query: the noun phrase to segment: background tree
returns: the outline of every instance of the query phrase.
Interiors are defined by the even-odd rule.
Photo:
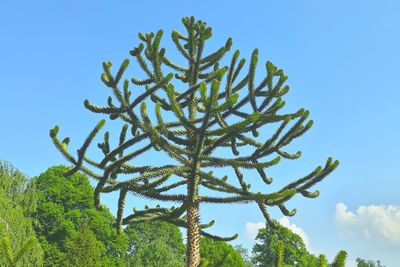
[[[274,267],[277,259],[277,251],[278,243],[282,242],[284,246],[284,254],[283,261],[286,265],[297,266],[309,266],[307,267],[319,266],[319,261],[315,256],[308,252],[302,238],[277,222],[277,228],[268,227],[260,229],[256,238],[256,242],[253,248],[253,263],[257,266],[263,266]]]
[[[366,260],[361,258],[357,258],[356,260],[357,264],[357,267],[385,267],[380,261],[380,260],[375,261],[371,260]]]
[[[325,255],[324,254],[320,254],[319,259],[318,257],[319,267],[328,267],[328,262]]]
[[[6,266],[12,262],[12,264],[20,264],[20,266],[41,266],[43,261],[43,252],[42,248],[35,238],[35,233],[32,226],[33,220],[27,216],[35,210],[36,206],[35,187],[28,178],[15,168],[9,162],[0,161],[0,238],[2,245],[0,251],[0,266]]]
[[[347,258],[347,252],[343,250],[339,251],[335,258],[333,263],[332,264],[331,263],[332,267],[345,267],[345,263]]]
[[[69,138],[60,141],[57,136],[59,129],[58,125],[49,132],[55,145],[74,167],[66,172],[67,176],[81,170],[98,181],[94,194],[95,206],[100,209],[100,193],[119,191],[117,225],[120,232],[121,225],[156,220],[163,220],[187,229],[187,247],[188,265],[197,267],[200,262],[200,234],[218,240],[224,239],[203,231],[213,223],[201,224],[199,219],[200,205],[204,203],[222,204],[256,202],[269,225],[273,224],[267,210],[267,206],[278,206],[284,215],[295,215],[296,210],[288,210],[285,203],[298,193],[306,197],[313,198],[319,195],[319,191],[311,192],[310,188],[320,181],[336,168],[338,162],[329,158],[324,167],[319,166],[307,175],[292,182],[272,193],[263,193],[251,190],[242,173],[243,169],[253,170],[255,175],[268,185],[273,179],[265,174],[265,169],[278,164],[281,158],[293,160],[302,156],[300,151],[292,154],[284,150],[287,145],[310,129],[313,121],[307,121],[309,114],[304,108],[292,113],[278,114],[285,104],[282,98],[290,88],[284,85],[287,78],[283,71],[270,62],[266,62],[266,74],[257,85],[255,81],[258,53],[257,48],[253,51],[247,71],[241,75],[245,62],[244,58],[239,60],[239,51],[235,52],[229,65],[220,67],[219,62],[231,48],[232,40],[228,39],[225,45],[212,54],[205,55],[205,43],[212,35],[212,29],[203,22],[187,17],[182,20],[187,34],[172,31],[172,40],[187,63],[183,66],[174,63],[167,57],[165,48],[160,47],[163,31],[138,35],[143,42],[130,52],[146,75],[144,79],[132,78],[131,82],[135,85],[144,87],[144,92],[138,93],[132,101],[128,78],[122,82],[122,77],[129,64],[129,59],[124,60],[118,71],[112,75],[111,62],[103,62],[104,72],[101,77],[104,84],[112,90],[115,98],[109,97],[107,106],[97,106],[85,100],[85,107],[93,112],[107,114],[112,119],[120,118],[124,123],[116,147],[110,148],[108,131],[104,136],[104,142],[98,144],[105,157],[97,162],[86,155],[87,150],[96,135],[105,124],[105,120],[100,121],[84,142],[75,159],[68,151]],[[161,201],[173,201],[180,205],[175,208],[165,208],[157,207],[145,210],[123,217],[124,202],[128,192],[138,196]],[[170,158],[171,164],[146,164],[141,156],[155,151],[164,153]],[[219,177],[209,170],[216,168],[229,168],[233,176]],[[266,125],[276,129],[270,138],[259,137],[259,132],[264,132]],[[220,196],[200,194],[203,189],[219,192]],[[155,117],[147,114],[148,107],[155,108]],[[232,240],[235,236],[223,240]]]
[[[302,238],[277,222],[277,228],[268,227],[260,229],[256,238],[256,242],[253,248],[253,254],[252,261],[255,266],[266,267],[274,267],[278,266],[289,267],[301,267],[305,266],[310,267],[326,267],[330,266],[335,267],[344,267],[347,256],[347,252],[343,250],[339,251],[334,260],[331,264],[328,264],[325,254],[320,254],[318,258],[314,255],[308,252],[302,239]]]
[[[160,266],[171,267],[181,267],[185,265],[185,257],[177,257],[177,256],[172,248],[162,241],[156,240],[150,243],[145,243],[140,245],[135,252],[129,259],[129,266],[140,267],[156,267]]]
[[[245,264],[240,254],[230,245],[223,241],[218,241],[203,237],[200,241],[201,261],[201,267],[245,267]]]
[[[244,264],[245,267],[252,267],[254,266],[251,261],[251,257],[250,256],[247,248],[243,247],[243,245],[237,245],[233,247],[240,255],[243,260]]]
[[[88,222],[84,221],[78,232],[76,237],[67,246],[67,256],[66,258],[68,263],[67,265],[72,267],[79,266],[94,267],[101,266],[101,260],[100,258],[102,253],[101,249],[102,245],[96,238],[95,234],[91,230]]]
[[[43,248],[45,253],[44,266],[63,266],[67,261],[67,257],[70,246],[78,236],[82,224],[86,220],[97,241],[98,246],[101,252],[101,261],[103,266],[125,266],[126,257],[128,246],[128,238],[125,234],[117,235],[117,231],[113,225],[115,218],[105,207],[100,211],[95,209],[93,203],[93,189],[90,184],[88,177],[82,174],[78,173],[71,176],[68,179],[62,175],[69,169],[64,166],[56,166],[49,169],[34,179],[37,189],[38,205],[37,210],[34,215],[38,222],[35,228],[36,233]],[[94,239],[90,236],[90,240]]]
[[[153,266],[155,267],[160,266],[173,267],[184,266],[185,260],[185,247],[183,243],[182,235],[177,226],[160,221],[155,221],[130,225],[128,225],[124,232],[129,238],[129,246],[128,250],[130,266]]]
[[[16,267],[21,262],[23,258],[37,243],[36,238],[33,236],[26,241],[18,250],[15,254],[11,248],[10,239],[6,236],[2,236],[4,237],[0,239],[0,255],[2,255],[3,259],[5,259],[9,266]]]
[[[12,204],[16,207],[21,207],[24,213],[24,215],[29,216],[35,211],[36,207],[36,193],[35,184],[25,175],[17,169],[10,163],[5,161],[0,161],[0,189],[5,195]]]

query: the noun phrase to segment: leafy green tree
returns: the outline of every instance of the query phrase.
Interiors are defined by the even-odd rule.
[[[260,229],[256,238],[256,242],[253,248],[253,254],[252,261],[255,266],[266,267],[274,267],[278,265],[288,267],[301,267],[305,266],[310,267],[325,267],[329,266],[336,267],[344,267],[345,261],[346,263],[347,252],[343,250],[339,251],[332,264],[328,264],[326,257],[322,254],[317,258],[316,256],[308,252],[302,238],[285,227],[276,223],[278,227],[274,228],[268,227]]]
[[[284,252],[283,263],[292,266],[309,266],[307,267],[319,266],[318,260],[315,256],[308,252],[302,238],[285,227],[277,224],[277,229],[269,227],[260,229],[256,238],[256,242],[253,248],[253,263],[257,266],[275,266],[277,259],[277,251],[279,242],[284,243]]]
[[[339,251],[335,258],[333,264],[332,262],[332,267],[345,267],[345,264],[347,256],[347,252],[343,250],[342,250],[340,251]]]
[[[0,161],[0,238],[1,242],[0,257],[0,266],[5,266],[9,265],[16,266],[42,266],[43,258],[43,249],[37,241],[35,237],[35,233],[32,226],[33,220],[27,216],[35,210],[35,188],[28,178],[10,164],[6,162]]]
[[[164,242],[159,240],[154,241],[149,243],[144,243],[137,247],[134,254],[130,257],[129,262],[130,266],[139,267],[156,267],[160,266],[171,267],[183,267],[185,264],[184,257],[179,257],[175,253],[174,249],[169,246]]]
[[[36,207],[36,195],[35,184],[25,175],[17,169],[10,163],[5,161],[0,161],[0,190],[6,195],[7,199],[11,202],[13,206],[22,208],[25,215],[29,216],[35,211]]]
[[[243,260],[244,264],[245,267],[252,267],[254,266],[251,261],[251,258],[249,254],[248,249],[243,247],[243,245],[237,245],[233,247],[240,255]]]
[[[101,244],[96,238],[95,234],[91,230],[89,225],[86,220],[82,225],[77,235],[67,247],[67,257],[68,265],[72,267],[77,266],[83,266],[90,267],[101,266],[100,258],[102,253],[101,249]]]
[[[356,260],[357,264],[357,267],[385,267],[380,261],[380,260],[375,261],[371,260],[366,260],[361,258],[357,258]]]
[[[227,243],[223,241],[219,241],[203,237],[200,241],[200,249],[202,257],[201,258],[201,266],[204,267],[244,267],[245,264],[241,256],[232,246]]]
[[[259,50],[253,51],[247,71],[241,73],[246,61],[240,58],[238,49],[227,66],[220,66],[219,62],[231,48],[233,41],[229,38],[224,46],[209,55],[205,55],[205,43],[212,35],[212,29],[202,21],[195,21],[194,17],[187,17],[182,20],[188,34],[172,31],[172,40],[186,62],[185,67],[174,63],[166,56],[166,49],[160,47],[163,31],[138,35],[143,42],[130,52],[146,75],[145,79],[131,78],[132,83],[145,89],[131,100],[131,92],[128,79],[121,79],[129,64],[129,59],[124,60],[118,71],[113,75],[110,62],[103,62],[104,73],[100,76],[105,85],[110,88],[116,98],[109,97],[107,106],[94,105],[85,99],[84,106],[93,112],[106,114],[111,119],[120,118],[124,123],[115,148],[110,147],[108,131],[104,136],[104,142],[97,144],[105,157],[100,161],[92,160],[86,153],[95,136],[106,123],[102,119],[91,132],[79,150],[76,158],[68,152],[69,137],[61,141],[58,137],[59,126],[50,131],[50,136],[58,150],[75,166],[65,174],[70,175],[78,171],[82,171],[97,180],[94,198],[95,206],[100,209],[100,193],[119,192],[117,227],[121,232],[121,225],[156,220],[163,220],[187,229],[187,246],[188,266],[197,267],[200,262],[200,235],[220,240],[233,240],[237,235],[224,239],[207,233],[203,230],[212,224],[200,224],[200,205],[207,203],[221,204],[256,202],[267,222],[273,224],[267,210],[267,206],[278,206],[284,215],[294,215],[296,210],[287,210],[286,202],[298,193],[309,198],[316,198],[320,191],[308,191],[337,167],[338,162],[329,158],[324,167],[319,166],[307,175],[292,182],[272,193],[263,193],[250,190],[250,185],[244,179],[243,169],[254,170],[263,182],[270,184],[273,180],[265,174],[265,169],[278,164],[281,158],[293,160],[301,157],[301,152],[289,153],[284,148],[308,130],[313,122],[307,120],[310,112],[303,109],[290,113],[279,113],[285,104],[282,98],[290,88],[284,85],[287,75],[270,62],[266,62],[266,75],[260,79],[255,78]],[[145,210],[123,217],[124,204],[128,191],[134,195],[160,201],[173,201],[179,203],[179,207],[170,209],[157,207]],[[154,152],[167,154],[170,164],[155,164],[143,161],[142,156]],[[220,177],[210,172],[210,168],[228,168],[235,175]],[[276,130],[270,138],[262,139],[258,132],[264,132],[267,125]],[[199,193],[201,188],[221,193],[222,195],[203,195]],[[155,116],[148,115],[147,108],[155,108]],[[95,172],[86,166],[94,167],[100,172]],[[258,85],[255,80],[262,80]]]
[[[318,259],[319,263],[319,267],[328,267],[328,262],[325,255],[324,254],[320,254]]]
[[[105,207],[100,211],[94,208],[93,201],[93,189],[90,184],[88,177],[82,174],[78,173],[67,178],[62,175],[69,169],[64,166],[56,166],[49,169],[39,176],[34,178],[37,189],[38,205],[37,210],[34,216],[37,220],[39,224],[34,228],[45,253],[44,266],[64,266],[67,260],[69,245],[77,238],[81,224],[86,220],[99,243],[97,243],[101,252],[101,257],[102,265],[109,266],[124,266],[128,244],[128,237],[124,234],[118,235],[113,223],[115,222],[115,218]]]
[[[148,222],[139,224],[128,225],[124,231],[129,236],[129,245],[128,252],[130,256],[129,262],[131,263],[131,266],[172,266],[170,267],[179,266],[183,266],[185,261],[185,247],[183,243],[182,235],[177,226],[160,221],[156,221],[152,222]]]

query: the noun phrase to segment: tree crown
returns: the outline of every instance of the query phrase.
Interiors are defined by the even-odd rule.
[[[196,21],[193,16],[182,19],[186,35],[174,30],[171,35],[173,42],[185,61],[186,65],[175,64],[167,55],[166,49],[161,47],[162,29],[156,33],[139,34],[140,44],[129,52],[144,72],[145,78],[122,79],[130,62],[127,58],[113,75],[111,62],[104,62],[101,80],[114,94],[108,98],[107,106],[98,106],[85,99],[84,106],[91,111],[108,115],[111,120],[119,119],[124,122],[118,140],[118,145],[111,149],[109,132],[104,133],[104,141],[97,145],[104,155],[103,160],[95,161],[86,155],[90,144],[106,122],[102,119],[88,136],[75,157],[67,150],[70,138],[58,139],[58,125],[49,132],[55,145],[73,166],[66,174],[82,171],[98,181],[93,195],[95,204],[100,209],[100,193],[119,192],[117,225],[143,222],[153,220],[163,220],[182,227],[189,226],[185,213],[192,204],[209,203],[239,203],[256,202],[268,223],[274,225],[267,211],[267,206],[278,206],[284,215],[293,216],[297,210],[287,210],[285,202],[297,194],[313,199],[319,195],[319,190],[313,192],[309,190],[337,167],[338,162],[329,158],[324,166],[319,166],[308,174],[271,193],[252,191],[249,183],[244,179],[243,169],[253,170],[265,184],[271,184],[273,180],[266,174],[266,169],[278,164],[282,158],[291,160],[298,159],[302,152],[290,153],[284,150],[287,145],[310,129],[314,121],[308,120],[309,112],[303,108],[291,113],[280,113],[285,104],[282,98],[289,90],[289,86],[283,84],[288,79],[283,70],[268,61],[265,65],[265,74],[260,83],[256,83],[256,72],[258,60],[258,48],[253,51],[249,65],[245,67],[245,59],[240,59],[239,49],[234,52],[228,66],[220,66],[220,61],[231,49],[232,39],[228,39],[224,45],[215,52],[205,55],[205,43],[212,35],[212,29],[202,21]],[[171,208],[147,208],[123,217],[124,204],[128,192],[148,199],[177,202],[180,206]],[[175,163],[162,165],[147,164],[139,159],[145,154],[155,152],[164,154]],[[210,169],[229,168],[235,173],[233,177],[215,175]],[[273,135],[265,140],[260,140],[259,133],[264,131],[267,126],[276,127]],[[208,237],[222,239],[203,230],[212,225],[214,221],[200,226],[200,233]],[[131,84],[144,89],[132,99]],[[201,194],[210,190],[221,195]],[[150,108],[155,110],[153,117],[147,113]],[[183,194],[181,188],[186,188],[187,192]],[[118,179],[127,175],[129,179]]]

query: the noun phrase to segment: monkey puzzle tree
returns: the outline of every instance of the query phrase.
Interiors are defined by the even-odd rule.
[[[49,132],[54,144],[73,166],[66,174],[67,176],[80,170],[98,181],[94,196],[95,206],[100,208],[100,193],[119,191],[118,209],[116,223],[120,231],[122,225],[157,220],[163,220],[187,229],[187,266],[198,266],[200,260],[199,235],[221,240],[230,240],[236,237],[222,238],[207,233],[204,229],[212,225],[214,221],[200,225],[199,208],[202,203],[222,204],[256,202],[267,222],[274,225],[267,212],[267,206],[278,206],[284,215],[295,215],[296,209],[289,211],[284,203],[298,193],[306,197],[313,198],[319,195],[318,191],[312,192],[308,190],[335,169],[339,162],[329,158],[324,167],[319,166],[307,175],[286,185],[279,190],[269,193],[253,192],[244,178],[242,169],[253,170],[267,185],[273,182],[264,169],[278,164],[281,158],[294,160],[300,157],[301,151],[291,154],[284,149],[290,142],[305,133],[312,125],[312,120],[306,122],[309,112],[303,109],[288,114],[278,114],[285,104],[282,98],[290,88],[284,85],[287,78],[283,71],[270,62],[266,62],[266,74],[258,85],[255,80],[258,57],[258,49],[253,50],[249,66],[243,75],[245,60],[239,58],[239,51],[235,51],[229,65],[221,67],[218,63],[231,48],[233,41],[229,38],[224,46],[209,55],[204,55],[205,42],[212,36],[212,30],[203,21],[197,21],[192,17],[182,19],[187,35],[172,31],[172,40],[186,63],[182,65],[175,64],[167,57],[165,49],[159,46],[164,31],[139,35],[142,43],[130,51],[145,75],[144,79],[132,78],[131,82],[137,87],[145,89],[139,93],[136,88],[132,100],[129,80],[121,80],[130,60],[125,59],[114,76],[111,70],[111,62],[104,62],[101,78],[105,85],[112,90],[114,97],[109,96],[107,106],[98,106],[85,99],[84,106],[91,111],[109,115],[111,120],[120,119],[124,122],[119,137],[118,146],[110,147],[108,131],[104,135],[104,141],[97,145],[104,154],[103,159],[98,162],[86,156],[87,149],[105,123],[103,119],[94,127],[74,158],[67,150],[69,137],[62,141],[57,136],[60,127],[56,126]],[[171,208],[153,207],[123,217],[124,202],[128,193],[155,200],[178,202],[180,206]],[[154,160],[145,162],[142,155],[156,152],[165,154],[174,162],[170,164],[154,164]],[[233,177],[218,177],[210,169],[223,167],[232,169]],[[260,141],[259,130],[264,131],[266,125],[276,129],[270,138]],[[155,108],[154,116],[148,114],[148,107]],[[215,191],[221,195],[205,194],[203,192]],[[226,157],[220,157],[222,151]]]

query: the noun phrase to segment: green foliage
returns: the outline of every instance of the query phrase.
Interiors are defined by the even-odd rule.
[[[180,232],[178,227],[161,221],[157,221],[151,222],[131,225],[128,225],[124,232],[129,236],[129,245],[128,252],[130,256],[129,261],[132,266],[155,266],[153,267],[162,266],[184,266],[185,254],[185,247],[183,243],[182,235]]]
[[[246,266],[240,254],[230,245],[225,242],[221,241],[217,241],[207,238],[201,238],[200,242],[201,260],[201,266],[204,267],[244,267]]]
[[[42,248],[35,238],[35,233],[32,227],[33,220],[26,216],[33,212],[36,208],[35,201],[35,195],[34,186],[27,177],[17,170],[10,164],[0,160],[0,237],[1,243],[0,256],[0,266],[9,264],[15,266],[42,266],[43,252]]]
[[[68,264],[66,265],[71,267],[78,266],[85,266],[90,267],[101,266],[100,258],[102,253],[101,248],[101,244],[96,238],[95,234],[91,230],[89,225],[86,220],[82,225],[76,237],[67,246],[67,257]]]
[[[63,174],[69,169],[64,166],[56,166],[49,169],[34,179],[37,186],[38,206],[34,217],[38,220],[38,224],[35,229],[44,250],[45,254],[44,266],[63,266],[67,260],[68,251],[71,245],[78,236],[80,227],[85,220],[86,220],[97,241],[97,244],[101,253],[101,261],[108,266],[123,266],[125,260],[128,243],[128,238],[125,234],[117,235],[116,229],[112,226],[115,219],[107,209],[103,208],[100,212],[94,208],[93,201],[93,190],[86,176],[78,173],[66,178]]]
[[[380,260],[375,261],[371,260],[366,260],[361,258],[357,258],[356,260],[357,264],[357,267],[385,267],[380,261]]]
[[[256,238],[256,242],[253,248],[253,254],[252,261],[254,265],[262,267],[274,267],[278,266],[287,267],[305,267],[303,266],[312,267],[326,267],[330,266],[335,267],[344,267],[346,262],[347,252],[343,250],[339,251],[335,258],[333,263],[329,264],[324,254],[320,254],[318,258],[308,252],[304,243],[300,236],[294,233],[285,227],[276,222],[276,228],[268,227],[260,229]]]
[[[141,244],[135,251],[133,255],[129,260],[130,266],[139,267],[156,267],[160,266],[171,267],[181,267],[185,266],[184,259],[183,257],[179,257],[175,254],[175,250],[162,241],[156,239],[154,242]]]
[[[315,267],[319,266],[317,258],[308,252],[303,241],[300,236],[292,232],[287,228],[282,226],[276,222],[277,228],[268,227],[260,229],[256,238],[256,242],[253,248],[253,263],[258,266],[270,267],[275,265],[278,259],[278,245],[281,241],[284,247],[283,264],[291,266],[304,266]]]
[[[346,262],[347,252],[343,250],[339,251],[335,258],[333,263],[329,264],[324,254],[320,254],[318,258],[312,254],[308,252],[303,241],[300,236],[292,232],[287,228],[282,226],[276,222],[277,226],[276,228],[268,227],[260,229],[256,238],[256,242],[253,248],[253,254],[252,261],[254,265],[262,267],[274,267],[278,266],[289,267],[301,267],[305,266],[310,267],[326,267],[330,266],[335,267],[344,267]]]
[[[25,215],[29,217],[36,208],[36,196],[35,183],[31,182],[31,180],[21,172],[15,168],[9,163],[5,161],[0,161],[0,188],[5,194],[8,199],[14,206],[18,206],[22,208]]]
[[[318,259],[319,263],[319,265],[317,266],[322,267],[328,267],[328,262],[325,255],[324,254],[320,254]]]
[[[345,267],[345,264],[347,256],[347,252],[343,250],[342,250],[340,251],[339,251],[335,258],[333,263],[332,264],[333,267]]]
[[[277,245],[276,254],[277,252],[276,259],[276,267],[283,267],[284,263],[284,243],[282,241],[278,241]]]
[[[36,238],[33,236],[25,242],[19,250],[15,253],[13,253],[10,242],[9,238],[5,235],[0,241],[0,255],[3,255],[9,265],[14,267],[18,266],[18,263],[22,261],[22,260],[29,251],[30,250],[37,244]]]
[[[339,162],[328,158],[324,167],[319,166],[308,174],[271,193],[252,191],[243,174],[242,169],[254,170],[261,181],[269,185],[274,180],[266,175],[265,169],[277,165],[281,159],[295,160],[301,156],[301,152],[292,153],[286,152],[286,146],[309,130],[314,122],[308,119],[309,111],[302,109],[287,113],[281,111],[285,104],[282,98],[289,90],[285,73],[270,62],[266,62],[264,76],[257,78],[258,49],[254,49],[249,65],[244,69],[245,59],[240,59],[238,49],[225,67],[219,64],[233,44],[230,37],[219,50],[206,55],[204,49],[207,40],[212,36],[212,29],[203,21],[196,21],[194,17],[186,17],[182,19],[186,34],[172,31],[172,39],[177,49],[186,61],[183,67],[170,60],[161,44],[163,31],[139,34],[140,44],[129,52],[143,71],[145,78],[122,79],[130,61],[126,58],[119,68],[113,71],[111,62],[104,62],[101,80],[112,92],[105,106],[98,106],[85,99],[84,103],[86,108],[95,113],[103,113],[112,120],[119,118],[124,123],[114,148],[110,147],[110,135],[107,131],[98,147],[105,156],[99,162],[87,156],[88,148],[105,123],[104,118],[91,130],[75,157],[68,150],[69,138],[58,139],[59,126],[55,126],[49,133],[55,146],[74,167],[66,171],[66,176],[81,171],[95,179],[97,183],[93,197],[96,208],[100,208],[100,193],[119,192],[118,209],[116,223],[119,232],[122,225],[160,220],[188,229],[188,248],[189,266],[197,266],[200,259],[198,248],[200,234],[216,240],[233,240],[237,235],[223,238],[209,234],[199,223],[199,206],[204,203],[222,204],[255,202],[268,223],[273,224],[267,209],[271,206],[278,206],[284,215],[295,215],[295,209],[288,211],[285,203],[297,194],[313,199],[319,195],[319,191],[310,191],[312,187],[322,180],[338,166]],[[155,208],[139,211],[122,218],[126,195],[133,195],[160,201],[173,201],[179,203],[179,208]],[[142,161],[143,154],[161,152],[169,157],[173,163],[165,165]],[[227,168],[236,173],[229,179],[218,177],[208,170],[212,168]],[[265,132],[268,127],[275,130],[271,137],[260,141],[259,132]],[[199,194],[210,191],[223,193],[219,196]],[[136,94],[132,100],[129,79],[136,88],[132,91]],[[91,170],[88,166],[97,168],[98,173]],[[148,113],[148,108],[154,108],[154,112]],[[141,165],[131,164],[132,160]],[[126,133],[130,126],[131,133]]]
[[[68,152],[69,137],[62,141],[58,139],[59,126],[54,127],[49,134],[58,150],[75,166],[66,173],[69,175],[79,170],[98,180],[94,197],[95,205],[99,207],[99,194],[120,191],[119,209],[123,209],[123,205],[127,190],[142,197],[164,201],[168,200],[181,203],[184,208],[190,202],[227,203],[256,201],[267,221],[270,222],[266,205],[279,205],[283,213],[289,213],[283,203],[299,193],[306,197],[316,197],[318,192],[308,192],[310,188],[321,180],[337,167],[338,163],[329,158],[324,168],[320,166],[306,176],[271,194],[250,191],[241,172],[241,168],[257,170],[261,179],[268,184],[273,181],[264,173],[264,169],[278,163],[281,158],[296,159],[301,156],[300,152],[291,154],[284,151],[284,147],[307,131],[312,126],[312,121],[306,122],[309,112],[303,109],[282,115],[277,113],[284,105],[281,97],[288,92],[288,86],[284,86],[287,76],[269,61],[266,65],[267,72],[259,85],[255,85],[255,72],[258,59],[258,50],[254,49],[247,74],[241,79],[237,80],[245,60],[236,65],[240,51],[236,51],[229,66],[220,66],[219,62],[231,48],[232,40],[228,39],[225,45],[215,52],[208,55],[203,55],[205,43],[212,35],[212,29],[202,21],[195,21],[194,17],[186,17],[182,21],[187,31],[187,36],[176,31],[172,32],[172,38],[178,50],[187,60],[187,66],[179,66],[167,58],[165,49],[160,47],[163,30],[156,33],[139,34],[142,43],[133,49],[131,53],[147,77],[143,80],[135,78],[130,79],[135,86],[144,86],[144,92],[137,94],[132,101],[129,80],[120,79],[129,64],[129,59],[124,60],[114,76],[111,69],[112,62],[103,62],[102,82],[111,90],[118,104],[114,104],[112,96],[108,100],[108,106],[103,107],[95,105],[85,99],[85,107],[93,112],[106,114],[112,119],[119,118],[127,123],[122,128],[118,145],[114,148],[110,148],[109,133],[105,133],[104,142],[97,144],[105,156],[99,163],[86,156],[87,149],[96,135],[104,125],[105,120],[100,121],[89,134],[75,158]],[[117,218],[117,223],[127,224],[148,220],[160,219],[185,227],[181,220],[182,212],[177,212],[172,216],[164,209],[153,209],[123,218]],[[153,150],[164,152],[177,163],[162,166],[142,165],[129,165],[129,161]],[[225,167],[234,170],[241,187],[201,170],[209,167],[214,168]],[[252,137],[258,137],[258,132],[270,124],[281,124],[272,137],[261,143]],[[218,197],[198,196],[199,187],[230,194],[230,197]],[[213,155],[218,148],[231,148],[233,157],[223,158]],[[188,187],[188,195],[173,194],[162,194],[182,186]],[[251,154],[239,157],[238,142],[243,146],[254,149]],[[148,115],[147,106],[154,106],[157,117],[157,123]],[[94,166],[104,171],[97,174],[85,167],[85,163]],[[132,179],[120,181],[116,180],[120,174],[132,174]],[[160,109],[175,117],[164,116],[171,120],[165,123]],[[174,82],[186,84],[181,91],[175,89]],[[173,176],[180,181],[165,185]],[[274,160],[266,161],[265,157],[275,155]],[[127,134],[128,123],[131,127],[132,136]],[[149,145],[141,144],[143,140],[152,141]],[[133,148],[133,152],[123,156],[129,148]],[[164,67],[172,73],[164,73]],[[221,86],[224,79],[226,86]]]
[[[237,245],[233,247],[240,255],[243,260],[244,264],[245,267],[253,267],[253,265],[251,261],[251,257],[249,255],[248,249],[244,248],[243,245]]]
[[[185,249],[181,233],[176,225],[157,221],[129,225],[119,236],[112,226],[115,219],[106,208],[96,210],[92,201],[93,191],[87,177],[81,174],[75,174],[67,178],[63,175],[69,168],[61,166],[51,168],[32,181],[8,163],[0,161],[0,256],[0,266],[43,266],[43,249],[45,254],[44,266],[122,266],[155,267],[159,266],[174,267],[185,266]],[[321,254],[318,259],[306,251],[305,246],[300,237],[282,226],[277,229],[269,228],[261,229],[257,239],[262,242],[254,246],[254,263],[258,266],[315,266],[324,267],[328,266],[325,256]],[[202,266],[253,266],[246,250],[241,246],[233,247],[225,242],[202,238],[200,243],[202,256]],[[347,256],[345,251],[340,251],[331,266],[343,267]],[[367,261],[359,258],[357,262],[359,267],[383,267],[380,262]],[[41,246],[35,237],[32,224],[34,223]],[[27,216],[34,216],[35,221]],[[265,260],[262,264],[259,260]]]
[[[0,239],[0,255],[2,255],[3,259],[5,259],[7,264],[14,266],[15,263],[13,253],[11,247],[9,238],[7,236],[3,236],[3,237],[4,238]]]
[[[343,250],[339,251],[332,264],[328,264],[326,257],[322,254],[317,257],[308,252],[302,238],[285,227],[276,222],[277,228],[268,227],[260,229],[256,238],[256,242],[253,248],[253,254],[252,261],[254,265],[261,267],[274,267],[278,266],[289,267],[305,267],[303,266],[312,267],[326,267],[330,266],[335,267],[344,267],[346,262],[347,252]]]

